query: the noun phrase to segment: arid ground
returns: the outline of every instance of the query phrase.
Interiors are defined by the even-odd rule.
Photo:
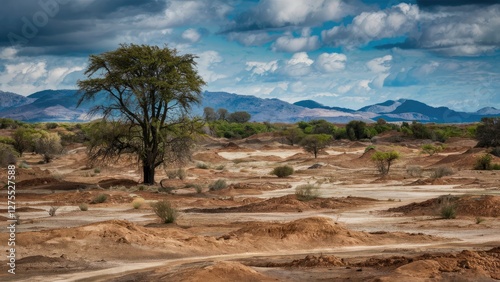
[[[26,154],[20,158],[27,168],[17,168],[17,209],[20,219],[16,236],[16,275],[7,273],[7,256],[1,256],[0,281],[315,281],[494,281],[500,279],[500,172],[472,170],[476,157],[484,153],[485,149],[477,149],[475,140],[450,138],[442,152],[430,156],[421,152],[422,141],[409,140],[387,144],[382,137],[375,143],[336,141],[316,159],[300,147],[281,144],[280,139],[268,133],[236,141],[206,138],[197,146],[192,162],[185,166],[186,179],[168,179],[163,169],[157,170],[157,180],[166,187],[141,185],[141,170],[136,162],[124,160],[105,166],[88,167],[85,148],[82,144],[66,147],[66,153],[47,164],[40,164],[41,156]],[[388,176],[380,177],[370,157],[372,151],[364,152],[368,145],[373,145],[379,150],[396,150],[403,156],[394,163]],[[168,199],[179,212],[176,223],[163,225],[148,204],[163,199]],[[320,197],[309,201],[299,201],[295,195],[295,187],[306,183],[319,185]],[[0,241],[7,251],[8,232],[6,191],[2,189]],[[284,179],[268,174],[275,166],[291,165],[296,173]],[[456,208],[456,219],[443,219],[441,210],[445,204]],[[209,192],[208,185],[219,179],[227,180],[228,188]],[[454,170],[453,174],[439,178],[432,175],[439,166]],[[104,203],[92,203],[99,194],[108,195]],[[131,203],[139,198],[145,199],[141,207],[135,209]],[[55,216],[48,216],[50,207],[58,207]],[[88,211],[80,211],[80,204],[88,204]],[[5,181],[7,173],[4,167],[0,173]],[[201,193],[196,193],[195,184],[202,187]],[[200,168],[199,162],[206,164],[208,168]]]

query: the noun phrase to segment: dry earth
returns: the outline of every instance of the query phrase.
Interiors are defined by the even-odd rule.
[[[454,139],[449,141],[444,152],[430,156],[420,153],[420,141],[410,140],[392,144],[380,138],[375,145],[380,150],[397,150],[403,155],[392,168],[389,176],[379,177],[370,158],[372,151],[364,152],[369,143],[338,141],[315,159],[299,147],[284,145],[268,133],[235,142],[207,138],[197,149],[192,163],[186,166],[186,179],[167,179],[166,171],[158,170],[157,181],[167,188],[140,185],[140,169],[136,163],[126,160],[97,168],[88,168],[84,147],[80,145],[67,148],[67,153],[48,164],[39,164],[40,156],[26,154],[21,158],[30,168],[17,168],[17,211],[20,218],[16,236],[16,275],[7,274],[6,256],[1,257],[0,281],[333,281],[493,281],[500,278],[500,172],[471,170],[476,157],[484,153],[483,149],[476,149],[474,140]],[[161,224],[148,204],[167,198],[180,213],[176,224]],[[296,186],[308,183],[318,185],[321,197],[308,201],[299,201],[294,194]],[[7,251],[7,204],[5,200],[0,203],[0,240]],[[285,164],[293,166],[296,172],[288,178],[278,178],[268,174],[274,167]],[[436,179],[430,178],[434,169],[442,166],[453,169],[454,174]],[[443,219],[440,214],[443,205],[452,205],[456,210],[456,219]],[[208,185],[218,179],[226,179],[229,188],[209,192]],[[104,203],[94,203],[99,194],[107,195]],[[133,200],[145,202],[140,208],[134,209]],[[58,207],[56,216],[49,216],[48,209]],[[200,161],[208,164],[208,169],[197,168]],[[7,170],[3,167],[1,181],[5,182]],[[80,211],[81,204],[88,205],[88,211]],[[198,194],[196,186],[203,188]],[[6,199],[5,188],[1,196]]]

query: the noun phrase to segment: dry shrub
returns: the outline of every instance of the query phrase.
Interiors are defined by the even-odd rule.
[[[163,223],[174,223],[177,217],[177,210],[172,207],[170,203],[166,200],[162,200],[164,201],[160,201],[150,204],[155,214],[161,219]]]

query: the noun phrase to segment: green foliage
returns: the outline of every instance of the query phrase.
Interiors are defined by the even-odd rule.
[[[17,153],[14,149],[13,146],[1,143],[0,144],[0,167],[4,168],[5,167],[10,164],[16,164],[17,160]]]
[[[61,140],[60,136],[56,133],[49,133],[43,132],[40,136],[36,136],[33,140],[34,144],[34,151],[38,154],[42,155],[45,163],[49,163],[55,156],[62,153],[63,148],[61,144]]]
[[[494,118],[482,118],[481,123],[476,130],[476,139],[479,141],[477,147],[496,147],[500,146],[500,117],[496,117]]]
[[[216,165],[215,170],[224,170],[225,169],[225,165],[223,164],[217,166]]]
[[[46,122],[45,127],[47,130],[56,129],[58,126],[58,124],[53,122],[51,123],[47,123]]]
[[[274,175],[280,178],[283,178],[291,175],[295,172],[294,171],[293,167],[285,165],[286,166],[280,166],[276,167],[272,170],[270,174]]]
[[[476,162],[474,168],[476,170],[490,170],[492,167],[492,163],[491,165],[492,160],[492,156],[489,154],[484,154],[484,155],[477,157]]]
[[[88,205],[86,203],[83,203],[79,204],[79,209],[82,211],[87,211],[88,209]]]
[[[203,169],[209,169],[209,165],[203,162],[199,162],[196,164],[196,168]]]
[[[323,134],[312,134],[304,137],[300,143],[301,146],[308,152],[313,153],[315,158],[317,158],[318,153],[322,151],[324,149],[331,143],[332,137],[331,135]]]
[[[203,111],[203,117],[206,122],[209,122],[217,120],[217,114],[213,108],[209,107],[205,107]]]
[[[358,121],[354,120],[355,121],[350,121],[346,126],[347,137],[351,140],[358,140],[371,137],[366,127],[366,123],[362,121]]]
[[[13,139],[9,137],[4,136],[0,136],[0,143],[10,145],[14,145],[15,143],[14,139]]]
[[[491,154],[497,157],[500,157],[500,146],[496,146],[498,147],[494,147],[490,152],[490,154]]]
[[[371,158],[375,163],[377,168],[381,175],[386,175],[389,173],[390,169],[391,166],[394,161],[400,158],[400,154],[399,153],[395,151],[385,152],[378,151],[373,154]]]
[[[319,188],[320,187],[312,184],[304,184],[296,187],[295,192],[295,194],[298,200],[303,201],[307,201],[318,198],[320,195]]]
[[[370,145],[366,147],[364,151],[365,153],[371,150],[375,150],[377,148],[373,145]]]
[[[15,129],[24,124],[22,122],[6,118],[0,118],[0,129]]]
[[[421,148],[423,153],[429,154],[431,156],[443,150],[443,147],[439,145],[429,144],[423,144]]]
[[[442,166],[433,169],[431,177],[435,179],[444,177],[445,176],[449,176],[454,174],[453,169],[449,167],[446,167]]]
[[[222,179],[218,179],[218,180],[211,183],[208,188],[209,188],[210,191],[216,191],[221,190],[227,188],[227,185],[226,180]]]
[[[457,211],[456,210],[456,206],[452,204],[448,204],[443,206],[442,206],[440,211],[441,215],[442,218],[447,219],[455,219]]]
[[[281,132],[281,135],[287,140],[289,144],[293,146],[296,144],[300,143],[300,142],[304,137],[305,135],[303,131],[299,128],[290,128]]]
[[[154,203],[150,204],[151,207],[156,215],[161,219],[163,223],[174,223],[177,217],[177,210],[172,207],[169,201],[165,200],[162,201],[158,201]]]
[[[100,194],[96,195],[91,203],[94,204],[103,203],[107,200],[108,196],[105,194]]]
[[[200,103],[202,87],[205,83],[196,70],[195,56],[190,54],[179,55],[177,50],[144,45],[123,44],[117,50],[90,56],[89,63],[85,71],[86,79],[77,82],[81,94],[79,104],[93,99],[97,96],[106,96],[110,105],[97,105],[91,113],[102,113],[104,122],[111,119],[121,120],[118,132],[107,130],[116,133],[108,136],[99,135],[104,139],[93,138],[93,145],[88,148],[92,160],[115,158],[125,153],[131,153],[138,156],[143,165],[143,181],[147,184],[154,184],[155,168],[166,162],[183,162],[190,153],[192,138],[199,130],[200,122],[187,118],[193,104]]]
[[[14,141],[13,145],[15,149],[19,152],[21,156],[25,152],[34,150],[35,145],[34,143],[35,139],[39,138],[43,135],[48,133],[44,131],[31,128],[23,127],[19,127],[13,134],[13,139]]]
[[[238,112],[231,113],[227,118],[228,122],[239,123],[246,123],[251,119],[251,115],[248,112],[244,111],[236,111]]]
[[[268,132],[269,128],[265,124],[259,123],[239,123],[223,121],[210,122],[210,127],[217,137],[222,137],[230,139],[236,139],[245,138],[259,133]]]

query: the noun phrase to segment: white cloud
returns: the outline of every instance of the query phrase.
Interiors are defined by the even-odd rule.
[[[245,46],[260,46],[265,44],[275,39],[274,38],[274,37],[269,35],[267,32],[230,32],[227,36],[229,40],[238,42],[239,43]]]
[[[345,67],[347,59],[346,55],[337,53],[323,53],[319,55],[314,64],[316,68],[317,69],[322,72],[326,73],[330,73],[339,71],[345,69]]]
[[[0,51],[0,59],[8,60],[12,59],[16,56],[17,52],[17,50],[13,48],[9,47],[5,48]]]
[[[276,60],[269,62],[261,62],[251,61],[246,63],[246,70],[252,72],[252,74],[263,75],[267,73],[271,73],[275,72],[278,68],[278,62],[279,61]]]
[[[209,51],[205,51],[197,55],[200,57],[196,60],[198,64],[198,70],[200,74],[207,83],[212,82],[226,77],[226,75],[216,73],[214,70],[217,65],[223,61],[223,60],[219,53],[210,49]]]
[[[352,47],[362,45],[374,40],[378,40],[384,38],[391,38],[405,35],[414,29],[419,18],[419,9],[417,5],[402,3],[388,9],[374,12],[364,12],[354,18],[351,24],[344,26],[336,26],[329,30],[323,30],[322,35],[323,41],[330,45],[337,46]]]
[[[308,75],[311,71],[311,65],[315,62],[311,59],[310,59],[306,52],[300,52],[294,54],[291,59],[287,61],[285,66],[284,69],[285,74],[289,75],[290,76],[303,76]]]
[[[391,55],[386,55],[386,56],[373,59],[366,63],[366,65],[370,71],[377,73],[382,73],[387,72],[391,68],[390,64],[393,58]]]
[[[201,38],[201,34],[195,29],[191,28],[186,30],[182,33],[182,38],[192,43],[198,42]]]
[[[312,51],[320,48],[320,42],[318,36],[308,36],[295,38],[290,33],[286,35],[278,38],[273,44],[271,48],[273,51],[294,53],[304,51]]]

